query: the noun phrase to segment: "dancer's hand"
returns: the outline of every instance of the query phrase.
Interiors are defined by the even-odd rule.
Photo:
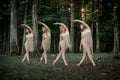
[[[21,26],[25,26],[25,24],[21,24]]]
[[[76,20],[72,20],[72,22],[76,22]]]
[[[80,46],[80,51],[82,51],[82,46]]]
[[[41,44],[41,46],[41,51],[43,48]]]
[[[52,23],[55,25],[57,25],[57,23]]]

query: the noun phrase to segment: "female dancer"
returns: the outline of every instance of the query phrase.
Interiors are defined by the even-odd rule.
[[[59,48],[59,53],[57,57],[53,62],[52,64],[54,65],[60,57],[62,55],[63,60],[65,65],[68,65],[65,58],[65,50],[68,48],[70,48],[70,42],[69,31],[67,27],[65,27],[67,26],[62,23],[53,23],[56,25],[61,25],[60,28],[60,35]]]
[[[51,32],[48,26],[45,24],[41,22],[37,22],[42,25],[43,25],[42,30],[42,40],[41,49],[43,49],[43,53],[40,59],[40,61],[41,63],[44,57],[45,60],[45,64],[47,64],[47,54],[46,54],[49,49],[50,49],[51,37]]]
[[[93,65],[94,67],[95,65],[95,63],[94,63],[92,55],[93,51],[93,42],[91,32],[91,30],[88,24],[87,25],[84,21],[78,20],[74,20],[74,22],[78,22],[82,24],[81,25],[80,27],[82,31],[81,34],[80,48],[80,51],[83,46],[83,56],[80,62],[78,62],[80,63],[76,65],[79,66],[80,66],[84,59],[85,59],[86,55],[87,54],[89,58]]]
[[[26,52],[23,59],[22,60],[22,64],[25,60],[26,58],[29,64],[30,64],[29,56],[29,52],[33,52],[33,31],[28,25],[24,24],[21,25],[24,26],[26,28],[26,32],[25,45],[25,52]]]

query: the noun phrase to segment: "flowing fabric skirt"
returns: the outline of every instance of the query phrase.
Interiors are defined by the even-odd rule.
[[[33,40],[26,40],[25,45],[25,49],[26,51],[30,51],[33,52]]]

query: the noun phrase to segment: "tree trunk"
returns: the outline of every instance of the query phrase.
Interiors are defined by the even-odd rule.
[[[27,24],[27,19],[26,21],[27,17],[27,7],[28,3],[26,1],[25,5],[25,9],[24,18],[24,23]],[[22,45],[22,49],[21,54],[25,53],[24,52],[24,48],[25,40],[25,27],[24,29],[23,40]]]
[[[74,52],[74,23],[71,21],[74,20],[74,4],[73,0],[71,0],[71,19],[70,32],[70,40],[71,38],[70,42],[71,48],[71,52]]]
[[[56,50],[55,52],[56,48],[56,42],[55,38],[56,34],[54,30],[54,36],[53,37],[54,41],[53,39],[54,43],[53,41],[54,46],[53,44],[54,48],[53,51],[55,54]]]
[[[98,20],[99,22],[99,17],[98,13],[99,9],[99,4],[98,6],[99,1],[95,0],[95,5],[97,10],[98,9],[96,13],[96,52],[99,52],[100,47],[99,42],[99,23]]]
[[[114,30],[114,46],[113,51],[114,53],[118,53],[119,49],[119,45],[118,32],[118,26],[117,28],[118,24],[117,26],[118,22],[117,24],[117,18],[118,18],[116,14],[116,11],[118,6],[116,5],[114,5],[113,10],[113,18]]]
[[[114,27],[114,47],[113,51],[114,53],[118,53],[119,47],[118,34],[117,27]]]
[[[82,0],[82,4],[81,13],[81,17],[84,22],[85,20],[85,9],[84,4],[84,0]]]
[[[99,29],[98,31],[99,24],[97,20],[96,25],[96,51],[99,52]]]
[[[18,53],[19,51],[18,50],[18,46],[17,33],[17,23],[16,10],[16,0],[12,0],[10,1],[11,7],[11,14],[10,27],[10,54],[13,53]]]
[[[37,17],[37,0],[33,0],[32,11],[32,18],[33,28],[34,40],[33,45],[34,43],[34,52],[38,52],[38,30]]]
[[[119,44],[118,31],[118,27],[114,26],[114,46],[113,51],[114,53],[118,53],[119,49]]]

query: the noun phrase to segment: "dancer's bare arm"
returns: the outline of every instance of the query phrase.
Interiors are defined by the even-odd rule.
[[[75,19],[75,20],[72,21],[74,22],[78,22],[82,24],[86,27],[90,29],[89,25],[86,23],[84,21]]]
[[[33,31],[30,26],[29,26],[25,24],[20,24],[30,30],[32,33]]]
[[[82,51],[82,34],[81,32],[81,36],[80,45],[80,51]]]
[[[47,28],[48,31],[50,31],[50,29],[47,25],[42,22],[37,22]]]
[[[69,31],[66,25],[65,24],[56,22],[57,23],[52,23],[55,25],[60,25],[63,26],[69,33]]]

